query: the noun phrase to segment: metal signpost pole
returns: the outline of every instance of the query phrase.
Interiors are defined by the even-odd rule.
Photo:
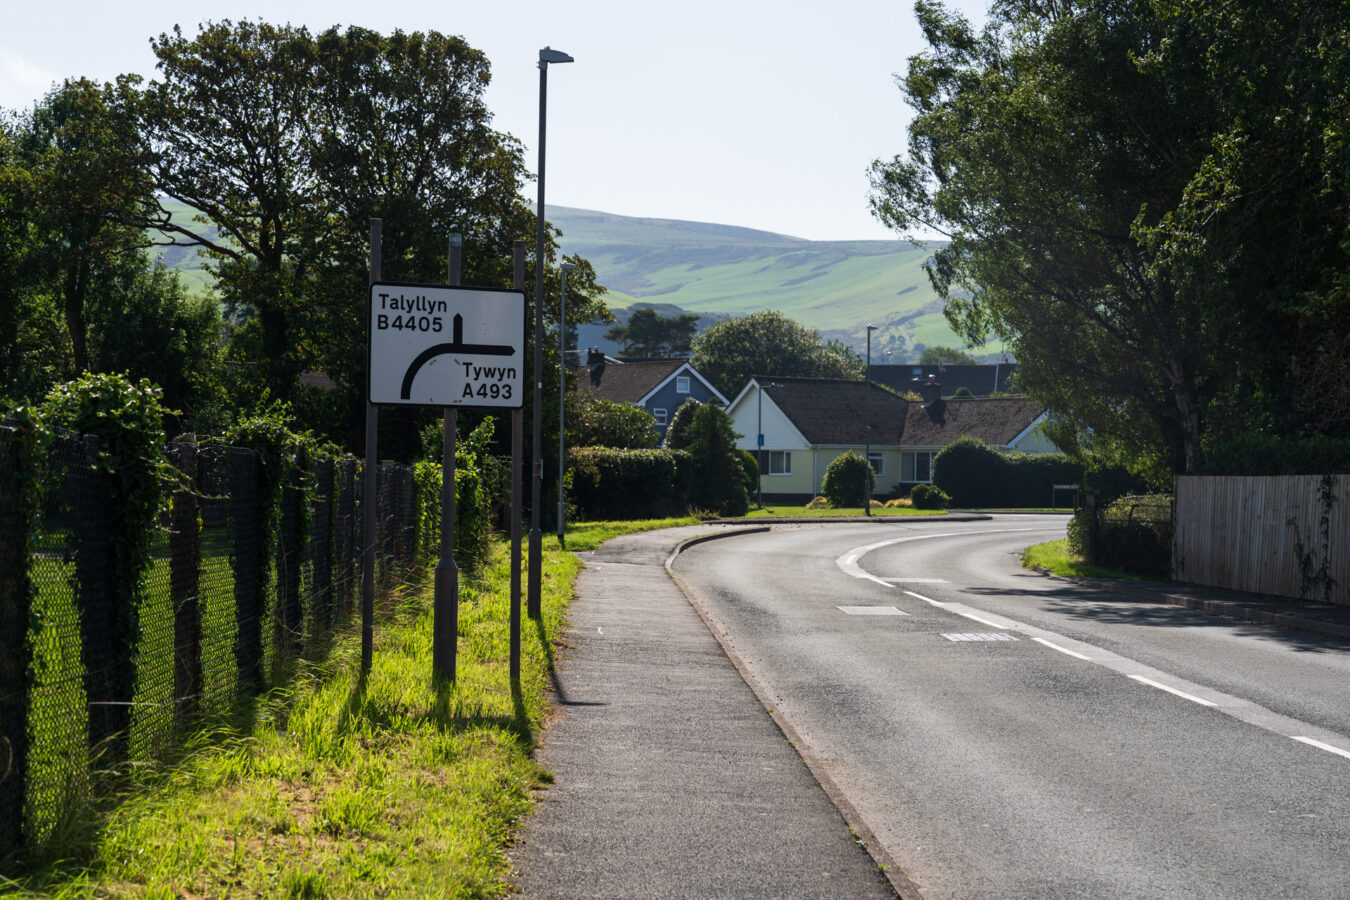
[[[378,408],[370,401],[368,392],[365,419],[365,460],[363,490],[363,521],[361,633],[362,637],[361,670],[363,674],[369,674],[373,659],[373,614],[375,583],[375,551],[377,526],[378,438]],[[382,219],[370,219],[369,279],[371,286],[381,280],[382,240]]]
[[[570,63],[574,59],[565,53],[546,47],[539,51],[540,88],[539,109],[539,144],[537,182],[535,286],[534,369],[531,502],[531,526],[529,534],[528,614],[537,620],[541,615],[542,536],[540,526],[541,487],[543,467],[542,452],[542,364],[544,283],[545,273],[545,184],[547,75],[549,63]]]
[[[455,463],[457,428],[457,410],[448,407],[443,414],[443,437],[441,515],[441,554],[435,569],[433,609],[433,674],[452,683],[456,677],[459,572],[454,557],[454,525],[456,516]],[[450,234],[449,239],[447,273],[447,283],[453,287],[459,286],[462,263],[462,239],[460,234]]]
[[[510,655],[510,676],[513,683],[519,683],[521,658],[522,596],[521,586],[523,495],[523,409],[517,408],[511,412],[511,467],[510,471],[511,501],[510,524],[511,538]],[[525,280],[525,241],[518,240],[513,243],[513,288],[523,291]]]

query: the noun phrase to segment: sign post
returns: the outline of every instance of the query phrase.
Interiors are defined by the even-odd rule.
[[[368,308],[369,398],[370,404],[444,407],[441,559],[436,566],[432,672],[450,681],[455,678],[458,573],[453,558],[454,478],[454,415],[459,406],[518,410],[523,407],[526,306],[524,291],[372,281]],[[454,250],[448,271],[453,282],[459,280]]]

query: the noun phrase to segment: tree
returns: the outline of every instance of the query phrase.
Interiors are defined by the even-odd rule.
[[[567,446],[576,447],[606,447],[622,449],[647,449],[652,447],[656,438],[656,419],[646,410],[637,406],[597,397],[588,391],[576,391],[568,399],[565,410]]]
[[[605,338],[622,343],[625,355],[640,357],[662,357],[689,354],[700,316],[693,314],[683,314],[671,317],[663,317],[652,308],[639,308],[631,312],[626,323],[614,326],[605,333]]]
[[[683,402],[671,416],[666,429],[664,441],[665,448],[673,450],[684,449],[688,446],[687,433],[695,413],[703,404],[697,399],[690,397]]]
[[[847,357],[824,346],[818,332],[806,328],[777,312],[761,311],[748,316],[717,323],[700,334],[694,341],[692,362],[695,368],[725,395],[734,396],[753,376],[812,377],[862,379],[862,365],[855,355]]]
[[[979,364],[977,359],[966,351],[956,348],[941,346],[925,347],[920,356],[918,363],[925,366],[950,365],[974,365]]]
[[[1013,2],[995,5],[982,35],[932,0],[916,7],[930,50],[911,59],[901,87],[916,112],[907,155],[872,166],[872,212],[896,230],[933,229],[951,236],[928,267],[954,328],[973,346],[994,333],[1013,344],[1023,387],[1076,429],[1090,430],[1095,448],[1154,475],[1200,469],[1205,443],[1254,428],[1287,435],[1306,434],[1308,424],[1295,415],[1300,373],[1333,355],[1350,322],[1350,308],[1331,286],[1350,261],[1350,147],[1344,139],[1344,111],[1350,100],[1350,51],[1342,4],[1325,0],[1210,2],[1171,0],[1083,0],[1066,3]],[[1324,427],[1350,429],[1350,415]]]
[[[690,502],[694,508],[731,516],[745,515],[749,507],[745,473],[740,452],[735,446],[738,436],[732,427],[732,419],[723,409],[705,403],[695,410],[686,433],[686,448],[692,458],[694,474],[690,488]]]
[[[86,79],[70,80],[54,90],[20,122],[15,141],[16,162],[27,170],[29,271],[48,286],[59,307],[68,338],[73,371],[89,370],[89,304],[101,281],[128,256],[147,246],[141,228],[153,205],[148,161],[137,125],[135,79],[124,78],[103,87]]]

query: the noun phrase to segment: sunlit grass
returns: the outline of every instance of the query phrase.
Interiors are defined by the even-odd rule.
[[[585,522],[567,525],[565,537],[567,551],[579,552],[593,550],[601,543],[613,537],[665,528],[699,524],[701,520],[692,516],[677,518],[607,522]],[[547,547],[557,547],[557,535],[551,535]]]
[[[745,517],[749,519],[772,517],[861,517],[865,515],[863,507],[829,507],[811,508],[804,506],[774,505],[767,504],[762,507],[752,508]],[[875,517],[889,516],[946,515],[946,510],[927,510],[904,507],[873,506],[870,513]]]
[[[1130,574],[1089,564],[1070,551],[1067,538],[1030,546],[1023,552],[1022,565],[1028,568],[1041,567],[1056,575],[1137,580],[1142,580],[1142,576]]]
[[[580,563],[571,553],[546,552],[543,561],[543,621],[524,623],[521,682],[513,687],[509,677],[509,569],[504,546],[499,545],[482,577],[461,579],[457,679],[453,684],[434,683],[431,671],[431,590],[428,585],[393,600],[378,621],[373,665],[368,679],[361,679],[359,630],[348,625],[322,661],[301,664],[294,678],[256,703],[254,727],[246,731],[224,729],[198,738],[182,762],[169,771],[144,777],[99,824],[90,850],[33,874],[23,886],[31,897],[490,897],[506,893],[509,869],[505,853],[512,827],[530,810],[532,789],[547,778],[531,759],[536,734],[547,713],[546,690],[552,650]]]

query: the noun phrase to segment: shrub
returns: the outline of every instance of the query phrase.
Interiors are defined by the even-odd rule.
[[[910,498],[906,497],[904,498],[896,498],[885,501],[884,508],[912,508],[912,502]]]
[[[1081,509],[1071,520],[1068,530],[1069,548],[1091,564],[1149,577],[1166,578],[1170,573],[1172,530],[1172,499],[1170,495],[1130,495],[1103,507]]]
[[[927,484],[918,484],[912,489],[910,497],[912,507],[918,509],[945,509],[951,504],[951,497],[939,487]]]
[[[871,484],[871,475],[870,468],[865,460],[850,450],[832,460],[826,470],[822,484],[822,492],[832,505],[839,507],[862,506],[868,497]]]
[[[740,450],[740,457],[743,479],[747,494],[752,495],[757,494],[759,488],[760,474],[759,466],[754,454],[747,450]]]
[[[1054,484],[1079,484],[1083,479],[1082,466],[1059,454],[1002,453],[974,438],[964,437],[954,442],[936,456],[933,463],[933,483],[949,495],[953,504],[959,507],[1043,507],[1051,503]]]
[[[686,451],[654,450],[624,450],[608,448],[574,448],[569,451],[568,467],[572,472],[572,495],[578,515],[583,520],[601,520],[659,518],[684,514],[689,505],[689,476],[693,467],[690,454]]]
[[[823,496],[816,496],[805,505],[805,509],[820,509],[827,508],[831,505],[829,500]]]
[[[665,432],[664,445],[666,449],[676,450],[687,448],[687,432],[695,412],[703,404],[691,396],[675,410],[669,421]]]

